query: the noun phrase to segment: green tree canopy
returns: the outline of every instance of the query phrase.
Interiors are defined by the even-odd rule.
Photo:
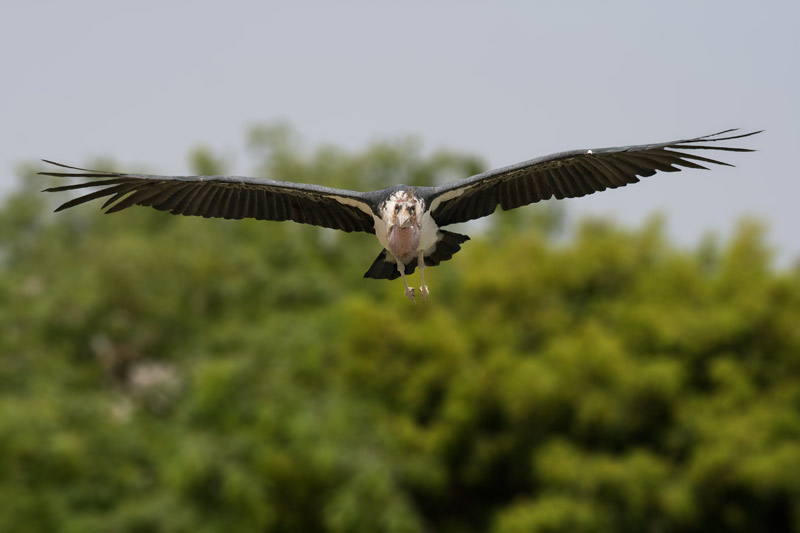
[[[433,295],[426,304],[411,306],[398,283],[361,279],[379,248],[373,237],[292,224],[176,217],[143,208],[105,217],[90,205],[52,215],[55,199],[35,192],[47,183],[25,168],[23,186],[0,207],[0,516],[0,531],[202,532],[206,531],[569,532],[800,531],[800,271],[775,271],[759,224],[743,221],[729,242],[706,241],[692,251],[670,243],[658,218],[635,230],[604,220],[584,220],[570,237],[553,239],[561,224],[560,203],[496,215],[473,230],[473,238],[455,258],[425,273]],[[355,154],[329,145],[308,151],[287,127],[259,127],[248,138],[256,174],[365,190],[397,182],[425,185],[475,173],[484,167],[477,157],[444,150],[429,152],[413,139],[377,143]],[[198,173],[223,172],[226,161],[200,148],[189,159]]]

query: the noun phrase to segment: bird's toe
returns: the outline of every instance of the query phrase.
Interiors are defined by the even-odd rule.
[[[422,297],[423,301],[427,300],[429,296],[429,290],[427,286],[423,284],[420,288],[420,290]]]
[[[415,294],[414,289],[409,287],[405,289],[405,294],[409,299],[412,303],[415,303]]]

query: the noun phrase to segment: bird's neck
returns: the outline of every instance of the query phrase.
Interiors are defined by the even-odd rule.
[[[412,224],[406,228],[395,225],[391,226],[388,233],[389,252],[396,258],[406,263],[416,257],[419,245],[420,237],[419,227],[415,224]]]

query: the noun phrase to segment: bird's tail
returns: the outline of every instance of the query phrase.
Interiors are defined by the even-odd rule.
[[[468,236],[443,230],[439,230],[440,236],[433,251],[425,256],[425,266],[436,266],[441,262],[449,259],[461,249],[461,244],[470,239]],[[395,259],[388,251],[383,249],[363,277],[367,278],[392,280],[400,277],[400,275]],[[417,266],[417,259],[415,258],[405,265],[405,273],[409,274],[413,273]]]

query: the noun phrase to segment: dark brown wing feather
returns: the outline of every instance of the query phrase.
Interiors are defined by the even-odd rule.
[[[558,199],[578,197],[611,188],[615,188],[639,181],[639,177],[651,176],[658,171],[673,172],[686,168],[707,169],[702,163],[733,166],[718,160],[696,154],[694,150],[710,150],[740,152],[754,151],[749,149],[720,146],[712,143],[748,137],[761,131],[725,136],[735,130],[728,130],[692,139],[656,144],[572,151],[553,154],[480,174],[424,191],[433,216],[439,226],[468,221],[491,214],[499,204],[504,211],[554,197]]]
[[[129,174],[91,170],[45,161],[50,164],[78,172],[42,172],[38,174],[63,178],[89,178],[89,181],[44,189],[48,192],[60,192],[84,189],[97,189],[66,202],[56,209],[59,211],[97,199],[107,198],[103,206],[109,214],[135,205],[148,206],[174,214],[231,219],[249,218],[278,221],[288,220],[346,231],[359,231],[374,233],[373,201],[364,193],[315,185],[236,176],[168,176]]]

